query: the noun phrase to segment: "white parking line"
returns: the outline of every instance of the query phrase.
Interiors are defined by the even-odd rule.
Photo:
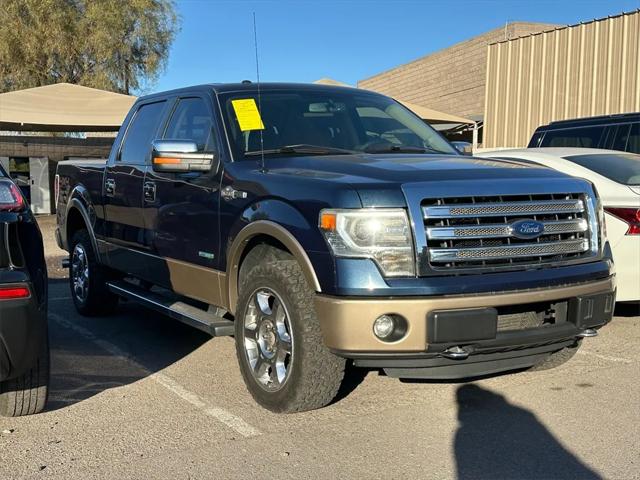
[[[592,356],[600,359],[615,362],[629,364],[633,363],[633,361],[629,359],[622,358],[605,355],[600,354],[586,350],[581,349],[576,352],[579,354]]]
[[[249,424],[241,418],[224,409],[211,405],[204,399],[195,393],[188,390],[172,378],[161,372],[153,373],[139,363],[128,354],[115,345],[96,336],[90,331],[65,319],[56,313],[49,313],[49,317],[62,327],[73,331],[115,356],[122,358],[138,369],[146,373],[150,378],[193,406],[245,437],[252,437],[261,435],[261,431]]]

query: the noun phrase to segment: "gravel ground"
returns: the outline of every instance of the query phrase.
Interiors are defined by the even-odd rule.
[[[640,317],[633,308],[618,308],[615,319],[596,338],[587,339],[574,360],[555,370],[504,375],[472,382],[401,382],[372,371],[351,371],[339,399],[325,409],[294,415],[274,415],[258,407],[245,390],[237,367],[232,337],[212,339],[198,331],[126,302],[114,316],[90,319],[75,314],[64,279],[50,280],[50,323],[52,354],[52,381],[50,402],[46,413],[21,419],[0,418],[0,479],[29,478],[83,479],[370,478],[553,479],[639,479],[640,450],[640,381]],[[50,244],[47,252],[60,255]]]

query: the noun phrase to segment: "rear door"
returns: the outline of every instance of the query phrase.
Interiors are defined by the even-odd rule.
[[[149,272],[141,258],[147,248],[145,240],[145,229],[143,207],[143,186],[145,173],[150,161],[152,142],[160,130],[167,102],[162,100],[139,104],[128,126],[118,152],[110,158],[105,170],[103,189],[105,212],[105,239],[108,251],[107,260],[113,267],[145,279]]]
[[[188,293],[193,296],[194,286],[181,285],[180,278],[193,279],[207,277],[207,270],[216,268],[219,263],[219,227],[218,218],[222,164],[216,171],[181,173],[155,172],[150,167],[146,174],[144,201],[149,243],[148,249],[162,261],[153,273],[155,283],[169,287],[180,293]],[[194,141],[197,145],[199,152],[213,153],[220,159],[218,147],[220,140],[214,127],[215,119],[212,102],[208,96],[191,95],[178,98],[164,130],[157,138]],[[202,285],[203,289],[213,289],[213,285]],[[208,301],[204,294],[199,296],[201,300]],[[215,272],[208,272],[214,277]]]

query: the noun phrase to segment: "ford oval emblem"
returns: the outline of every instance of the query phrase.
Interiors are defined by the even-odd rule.
[[[538,221],[525,219],[513,222],[510,227],[511,235],[517,238],[524,239],[533,239],[538,237],[543,234],[544,230],[544,224]]]

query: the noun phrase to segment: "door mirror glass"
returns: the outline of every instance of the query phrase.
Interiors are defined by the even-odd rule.
[[[172,172],[176,173],[195,172],[208,172],[211,168],[215,166],[217,171],[217,159],[213,153],[208,153],[198,152],[198,147],[195,141],[187,140],[157,140],[153,142],[152,157],[152,162],[153,170],[159,172]]]

